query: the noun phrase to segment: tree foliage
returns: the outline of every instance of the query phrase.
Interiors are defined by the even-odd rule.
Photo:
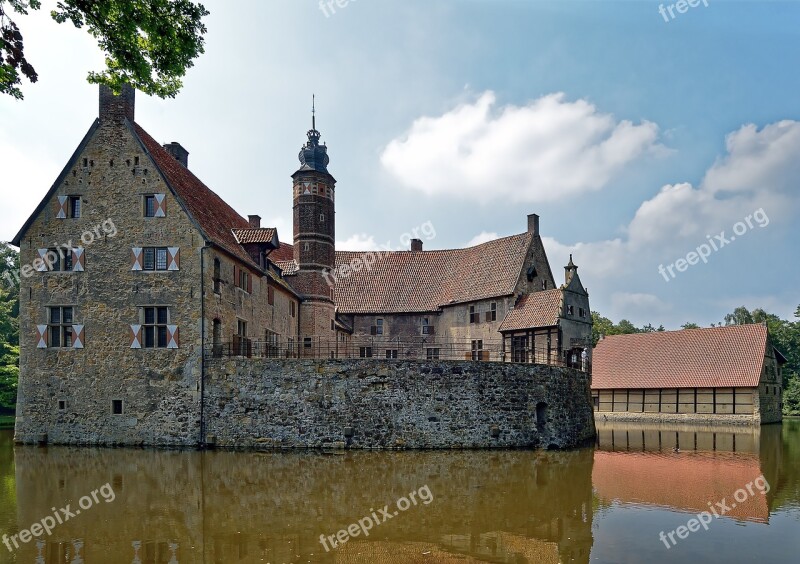
[[[15,277],[6,277],[5,273],[19,271],[19,258],[15,250],[4,243],[0,243],[0,413],[4,410],[11,410],[15,409],[17,388],[19,373],[19,345],[18,322],[19,303],[18,298],[18,287]]]
[[[70,22],[78,28],[86,27],[105,54],[106,69],[101,72],[89,72],[88,79],[89,83],[104,84],[119,92],[125,83],[140,91],[163,98],[176,96],[182,86],[182,78],[198,56],[204,52],[204,35],[207,30],[201,19],[209,14],[203,5],[189,0],[60,0],[50,15],[58,23]],[[0,0],[0,92],[22,100],[20,72],[31,82],[36,82],[38,77],[33,65],[26,59],[22,33],[10,15],[26,15],[29,10],[38,10],[41,6],[40,0]]]

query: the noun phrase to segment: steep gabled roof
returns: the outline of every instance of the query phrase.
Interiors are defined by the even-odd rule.
[[[422,251],[374,252],[375,261],[370,267],[337,278],[335,300],[340,313],[399,313],[432,312],[449,305],[510,295],[514,293],[533,239],[533,233],[526,233],[502,238],[472,247],[461,249]],[[364,260],[368,253],[340,251],[335,253],[337,267],[350,264],[357,259]],[[281,263],[291,271],[291,262]]]
[[[562,291],[558,289],[551,289],[524,295],[513,309],[509,311],[499,328],[500,332],[541,327],[551,327],[557,325],[562,311]]]
[[[608,336],[599,342],[593,352],[593,366],[592,389],[623,389],[701,387],[758,387],[769,339],[767,327],[762,324],[751,324],[687,330]],[[777,351],[779,362],[784,358]]]

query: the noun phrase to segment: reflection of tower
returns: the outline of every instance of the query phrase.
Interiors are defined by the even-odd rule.
[[[316,129],[315,110],[312,110],[312,129],[308,131],[308,141],[299,152],[300,168],[293,174],[294,230],[294,258],[299,268],[296,277],[296,286],[303,295],[304,300],[300,311],[299,332],[302,337],[314,336],[330,340],[335,338],[334,319],[334,288],[328,284],[324,273],[335,268],[335,211],[334,200],[335,180],[327,169],[329,159],[326,146],[319,143],[321,135]]]

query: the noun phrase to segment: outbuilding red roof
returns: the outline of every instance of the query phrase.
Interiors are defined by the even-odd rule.
[[[700,387],[755,387],[759,385],[760,377],[769,340],[767,327],[762,324],[750,324],[686,330],[609,336],[599,342],[593,352],[593,366],[592,389],[629,389]]]

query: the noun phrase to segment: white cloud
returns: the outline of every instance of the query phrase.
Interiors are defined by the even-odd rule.
[[[470,247],[475,246],[480,244],[498,239],[499,235],[495,232],[488,232],[484,231],[474,237],[468,242],[466,243],[465,247]]]
[[[669,312],[673,308],[653,294],[643,293],[614,292],[611,297],[611,304],[619,318],[651,318],[657,315]]]
[[[612,314],[617,317],[634,314],[631,308],[639,308],[641,317],[649,320],[648,307],[653,306],[652,313],[665,313],[655,295],[638,293],[638,287],[658,288],[666,284],[656,271],[659,264],[669,265],[705,242],[708,235],[719,234],[723,229],[730,236],[733,224],[761,209],[768,218],[770,225],[785,222],[796,216],[796,179],[800,174],[800,122],[782,121],[758,129],[753,125],[746,125],[726,137],[727,153],[708,168],[699,186],[683,183],[665,185],[651,198],[641,204],[619,238],[566,244],[551,238],[543,238],[550,260],[573,253],[583,281],[594,288],[594,296],[611,296]],[[753,232],[763,228],[754,219]],[[709,266],[716,257],[712,253]],[[736,251],[719,249],[724,253]]]
[[[563,93],[550,94],[523,106],[496,107],[496,95],[488,90],[473,103],[463,104],[440,117],[423,117],[416,120],[404,136],[390,142],[381,155],[382,165],[407,187],[432,195],[455,195],[480,201],[499,199],[527,202],[553,201],[601,189],[626,166],[646,152],[659,150],[657,125],[646,121],[637,125],[627,120],[617,121],[611,115],[599,113],[595,106],[584,100],[568,102]]]
[[[344,251],[374,251],[380,249],[380,245],[375,241],[374,236],[363,233],[355,233],[347,239],[343,241],[336,241],[336,249]]]

